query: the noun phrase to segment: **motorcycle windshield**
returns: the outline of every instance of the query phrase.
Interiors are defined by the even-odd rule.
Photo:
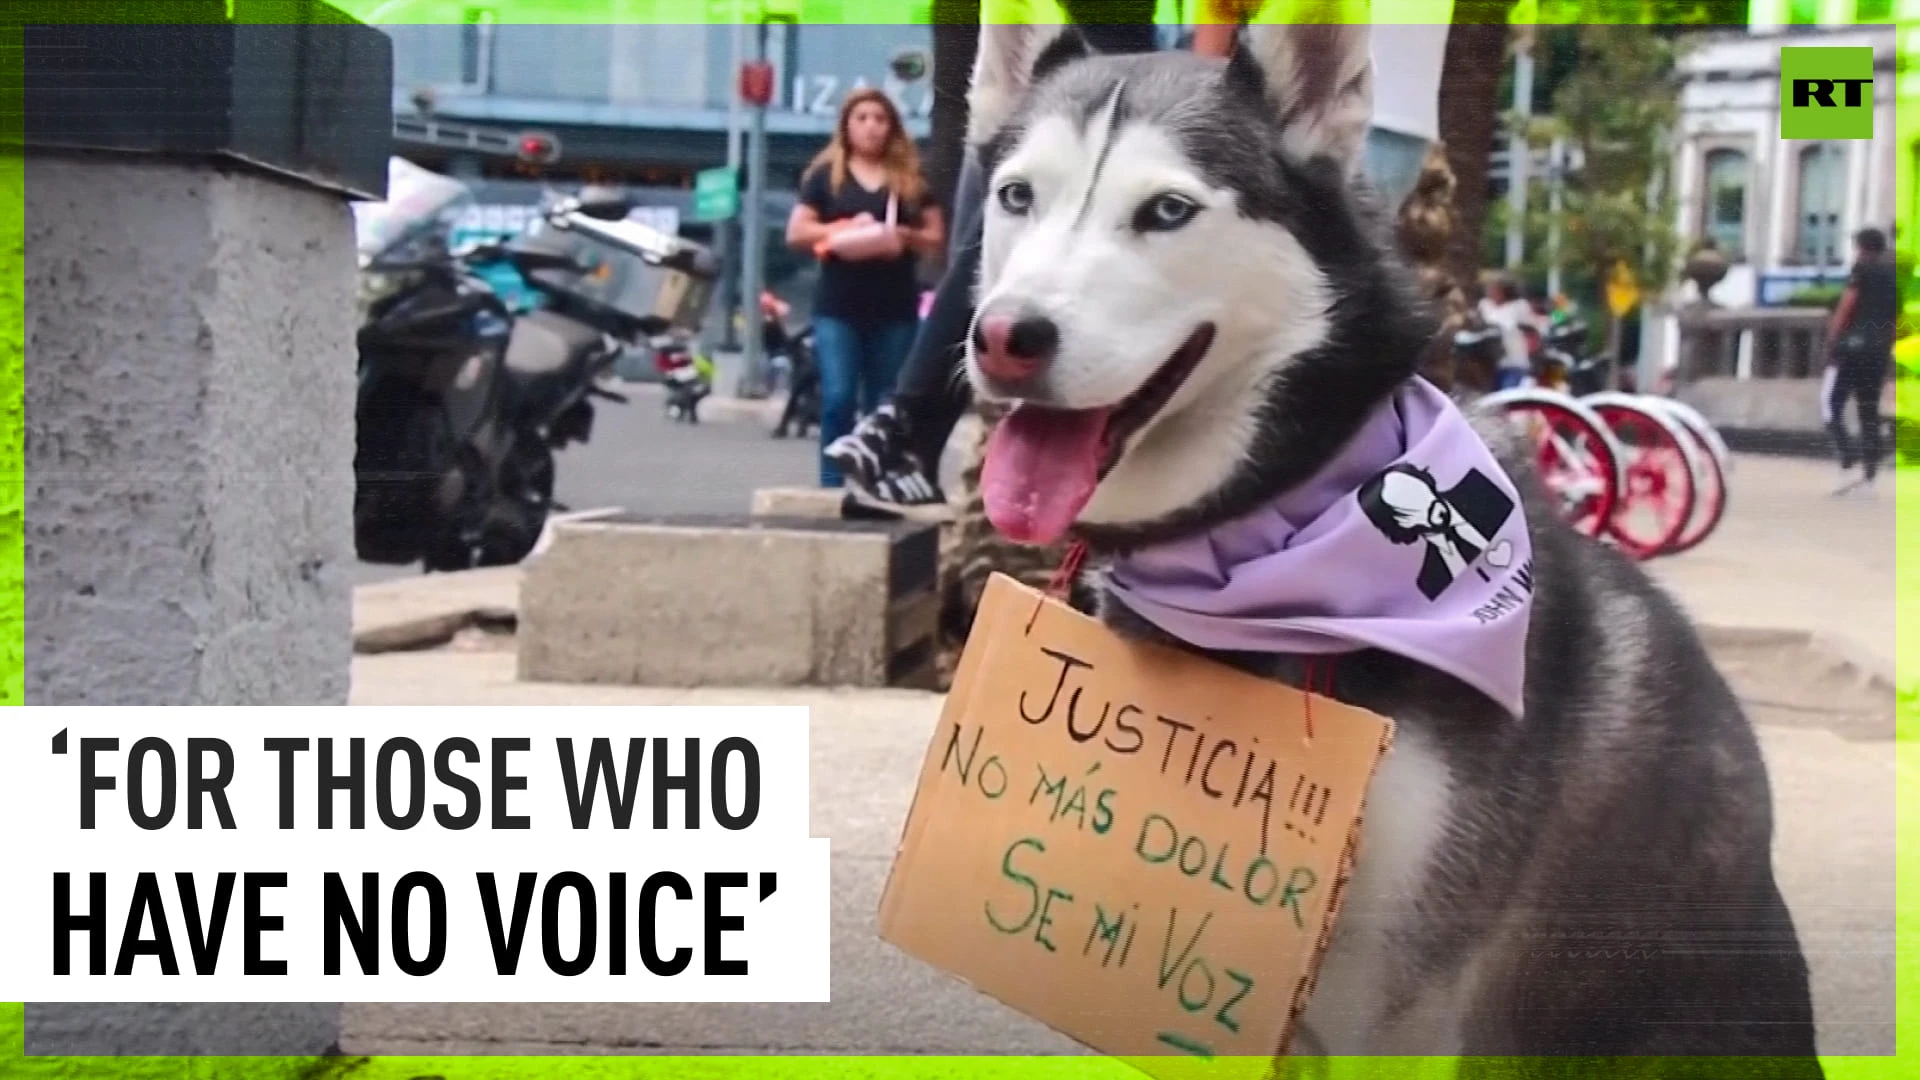
[[[455,213],[473,198],[470,189],[462,182],[433,172],[398,157],[391,157],[389,164],[389,198],[382,202],[354,203],[357,249],[363,264],[385,257],[427,234],[449,228]]]

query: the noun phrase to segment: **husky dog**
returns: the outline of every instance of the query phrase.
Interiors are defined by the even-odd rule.
[[[1396,545],[1428,544],[1417,584],[1430,599],[1471,568],[1507,519],[1531,548],[1531,616],[1511,652],[1526,663],[1512,709],[1457,676],[1381,648],[1345,652],[1313,688],[1395,720],[1398,734],[1370,789],[1357,867],[1294,1046],[1297,1053],[1532,1058],[1531,1063],[1462,1063],[1500,1075],[1649,1076],[1733,1075],[1709,1058],[1766,1056],[1739,1076],[1819,1077],[1807,966],[1771,866],[1771,792],[1755,734],[1683,612],[1624,556],[1575,534],[1556,513],[1516,440],[1491,427],[1477,432],[1517,492],[1523,521],[1483,474],[1478,486],[1410,467],[1380,471],[1360,493],[1369,521]],[[996,526],[1037,544],[1077,535],[1099,560],[1179,541],[1238,519],[1316,477],[1409,381],[1434,327],[1414,300],[1359,170],[1372,83],[1366,25],[1251,26],[1230,62],[1184,54],[1096,57],[1070,27],[985,25],[971,93],[970,136],[990,180],[968,376],[977,394],[1033,421],[997,444]],[[1199,650],[1288,685],[1304,686],[1312,659],[1278,650]],[[1122,633],[1192,646],[1116,600],[1111,576],[1102,579],[1102,618]]]

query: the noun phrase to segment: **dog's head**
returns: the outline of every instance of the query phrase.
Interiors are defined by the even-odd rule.
[[[1372,104],[1367,25],[1251,26],[1231,62],[1183,54],[1095,57],[1071,27],[984,25],[972,92],[969,136],[989,177],[981,268],[967,376],[982,399],[1018,405],[995,433],[982,482],[990,517],[1013,538],[1047,544],[1072,529],[1103,546],[1125,546],[1187,532],[1242,513],[1311,476],[1353,433],[1367,413],[1411,375],[1430,330],[1399,269],[1359,172]]]

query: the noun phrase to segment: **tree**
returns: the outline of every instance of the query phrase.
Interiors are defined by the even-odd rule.
[[[1490,155],[1494,147],[1501,107],[1499,96],[1507,63],[1508,21],[1515,0],[1456,0],[1445,50],[1438,100],[1439,135],[1454,182],[1452,231],[1447,268],[1455,283],[1464,285],[1476,279],[1481,265],[1481,239],[1488,209]]]
[[[1537,147],[1563,137],[1577,166],[1565,179],[1561,220],[1564,260],[1581,266],[1604,302],[1603,287],[1619,266],[1643,294],[1658,292],[1673,281],[1678,252],[1669,176],[1669,138],[1677,119],[1676,57],[1681,46],[1647,22],[1609,25],[1585,25],[1577,28],[1580,64],[1554,91],[1551,114],[1532,119],[1528,141]],[[1618,321],[1609,312],[1609,332],[1617,356]],[[1531,225],[1544,231],[1544,214]],[[1657,7],[1646,3],[1643,14]]]

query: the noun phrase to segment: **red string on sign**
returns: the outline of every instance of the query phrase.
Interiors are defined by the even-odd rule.
[[[1310,657],[1304,660],[1303,680],[1302,684],[1304,715],[1305,741],[1310,744],[1314,735],[1312,712],[1314,696],[1313,684],[1317,660]]]
[[[1041,599],[1037,600],[1024,632],[1030,633],[1044,605],[1044,598],[1048,596],[1065,601],[1070,594],[1071,586],[1085,559],[1086,549],[1084,542],[1074,541],[1070,545],[1061,562],[1049,580]]]
[[[1074,541],[1069,547],[1061,563],[1050,580],[1046,590],[1048,594],[1060,599],[1066,599],[1085,559],[1086,547],[1083,541]]]
[[[1333,699],[1337,657],[1329,656],[1324,658],[1308,657],[1303,660],[1304,667],[1302,685],[1304,713],[1305,741],[1310,745],[1314,735],[1312,710],[1314,697],[1318,695]],[[1323,676],[1317,680],[1316,675]]]

